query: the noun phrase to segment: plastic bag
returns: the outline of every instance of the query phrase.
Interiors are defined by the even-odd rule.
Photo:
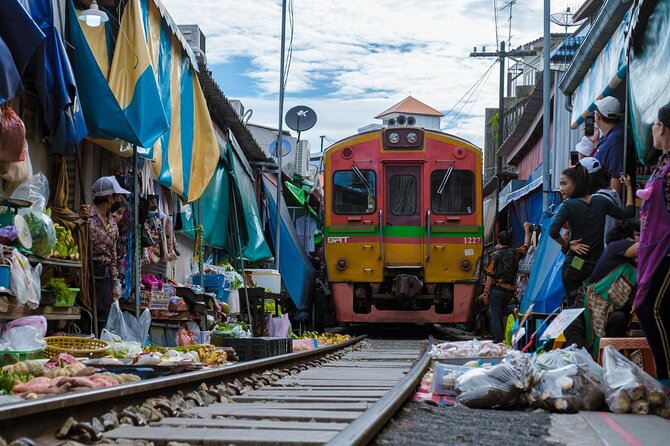
[[[143,345],[145,344],[151,323],[151,314],[148,308],[143,311],[139,319],[129,313],[121,311],[118,301],[115,300],[112,304],[105,329],[112,334],[117,336],[124,341],[135,341]]]
[[[24,317],[10,321],[2,328],[2,333],[4,333],[11,329],[16,328],[14,327],[29,326],[33,327],[38,330],[40,338],[42,338],[46,335],[47,327],[47,319],[43,316],[28,316]]]
[[[9,261],[11,269],[10,272],[10,287],[17,299],[19,305],[26,305],[32,309],[38,308],[41,296],[41,283],[40,279],[42,268],[41,263],[32,268],[27,258],[20,253],[17,249],[13,249],[11,258]]]
[[[54,224],[50,217],[40,211],[29,211],[23,215],[30,231],[33,243],[31,248],[34,254],[46,258],[52,255],[56,242],[56,233]]]
[[[109,343],[109,351],[114,357],[121,358],[134,358],[142,352],[142,345],[136,341],[125,341],[118,336],[103,328],[100,339]]]
[[[242,326],[234,324],[227,324],[222,326],[221,325],[217,326],[213,334],[217,334],[215,335],[226,338],[247,338],[252,336],[250,331],[245,330]]]
[[[28,208],[19,209],[18,213],[22,215],[30,211],[37,211],[44,212],[50,192],[48,180],[44,174],[39,172],[17,187],[13,193],[11,198],[26,200],[31,202],[33,204]]]
[[[6,331],[3,335],[3,342],[8,350],[21,351],[26,351],[41,350],[46,347],[46,343],[43,338],[38,327],[32,326],[18,326]]]
[[[625,357],[611,345],[605,348],[603,352],[603,364],[605,369],[606,401],[610,411],[617,413],[627,413],[644,414],[653,413],[668,419],[670,418],[670,401],[661,384]]]
[[[288,336],[289,330],[291,328],[291,324],[287,313],[279,317],[273,317],[270,313],[266,318],[266,324],[268,331],[269,337],[279,337],[284,338]]]
[[[529,356],[523,353],[515,351],[510,351],[503,362],[490,368],[479,368],[465,373],[456,379],[455,388],[457,395],[457,402],[472,408],[523,407],[526,403],[525,393],[532,387],[534,374],[532,363]]]
[[[21,183],[33,176],[33,172],[32,165],[29,154],[29,149],[27,141],[24,141],[23,150],[25,156],[23,161],[11,162],[8,163],[4,162],[0,162],[0,178],[11,183]]]
[[[22,150],[26,135],[26,131],[24,123],[11,107],[6,105],[2,107],[0,121],[0,161],[5,162],[15,162],[24,160]]]
[[[471,340],[469,341],[447,342],[438,344],[433,346],[430,355],[435,359],[443,359],[465,357],[488,357],[503,356],[511,349],[501,344],[496,344],[491,341],[485,341]]]
[[[558,413],[575,413],[581,410],[600,410],[604,403],[604,395],[600,385],[589,379],[585,366],[573,364],[550,370],[541,371],[541,377],[535,385],[529,395],[530,407],[543,409]]]
[[[553,350],[539,355],[535,358],[534,363],[535,367],[540,370],[552,370],[564,367],[570,365],[577,365],[581,367],[589,379],[599,386],[603,388],[605,371],[601,366],[594,361],[586,349],[582,348],[578,348],[574,345],[565,348]]]

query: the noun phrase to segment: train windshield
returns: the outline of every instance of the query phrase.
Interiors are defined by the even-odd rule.
[[[475,191],[474,176],[471,171],[461,170],[443,169],[445,170],[436,170],[431,173],[431,207],[434,214],[470,214],[474,212]]]
[[[336,171],[333,176],[333,211],[337,214],[365,214],[374,213],[376,206],[376,175],[374,171],[370,170],[360,170],[357,168],[353,170]]]

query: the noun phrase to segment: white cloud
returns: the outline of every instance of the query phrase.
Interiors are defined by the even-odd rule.
[[[320,117],[317,126],[307,134],[314,149],[320,145],[318,135],[326,134],[330,139],[339,139],[374,121],[372,117],[410,94],[433,107],[445,111],[451,109],[491,64],[493,60],[469,58],[473,46],[495,49],[494,0],[445,1],[441,0],[358,0],[293,0],[294,29],[292,63],[287,85],[286,110],[297,104],[312,106]],[[208,65],[230,62],[233,57],[249,57],[254,71],[245,74],[253,81],[260,94],[255,98],[240,98],[246,107],[255,109],[252,122],[276,126],[278,118],[279,49],[280,45],[281,2],[277,0],[220,0],[215,2],[202,0],[162,0],[178,24],[198,24],[207,37]],[[461,112],[476,115],[460,121],[449,130],[479,145],[483,144],[484,108],[498,106],[497,66],[474,103],[466,105]],[[542,2],[538,0],[517,1],[513,9],[512,30],[512,48],[542,36]],[[313,98],[311,91],[326,81],[335,89],[328,97]],[[500,38],[507,38],[509,11],[504,9],[499,16]],[[559,11],[567,1],[554,1],[552,11]],[[221,84],[223,91],[232,91],[234,87]],[[506,2],[498,0],[499,7]]]

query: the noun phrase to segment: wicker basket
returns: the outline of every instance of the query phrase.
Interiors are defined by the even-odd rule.
[[[50,358],[56,356],[61,353],[67,353],[78,358],[84,357],[89,358],[99,358],[105,356],[109,348],[109,344],[102,340],[72,336],[55,336],[43,338],[47,344],[45,351],[45,357]]]

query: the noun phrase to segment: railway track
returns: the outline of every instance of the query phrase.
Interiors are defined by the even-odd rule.
[[[158,446],[174,442],[208,445],[253,444],[321,444],[346,445],[367,444],[411,395],[429,364],[426,341],[369,340],[359,337],[337,346],[244,363],[221,369],[186,373],[125,386],[56,397],[0,407],[0,435],[7,441],[23,441],[28,444],[54,444],[70,439],[84,443],[107,442],[152,442]]]

